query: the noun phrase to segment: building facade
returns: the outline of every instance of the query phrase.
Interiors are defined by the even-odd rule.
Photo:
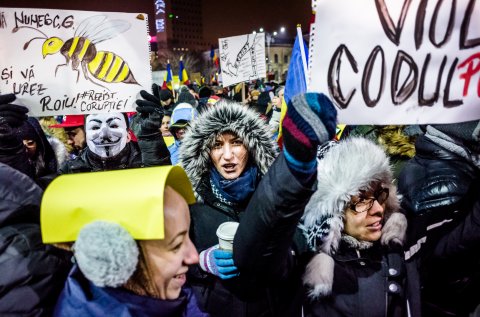
[[[202,0],[154,0],[155,10],[155,23],[157,32],[156,39],[159,50],[165,49],[175,51],[188,51],[192,50],[199,51],[203,51],[209,49],[209,44],[203,40],[202,5]]]
[[[286,80],[286,76],[288,69],[293,46],[288,44],[271,44],[269,57],[267,57],[267,70],[269,70],[267,75],[268,79],[278,82],[282,82]]]

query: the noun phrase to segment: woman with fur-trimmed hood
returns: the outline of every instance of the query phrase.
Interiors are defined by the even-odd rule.
[[[237,103],[221,100],[215,106],[202,113],[191,125],[187,131],[180,147],[180,162],[190,179],[199,202],[190,207],[191,219],[191,237],[200,254],[200,265],[190,269],[190,274],[188,279],[191,283],[202,308],[213,316],[246,316],[247,312],[252,316],[259,316],[268,311],[268,302],[265,289],[256,287],[255,282],[242,277],[233,263],[231,251],[219,250],[216,230],[223,222],[241,222],[244,211],[260,181],[277,155],[277,146],[273,141],[267,125],[254,111]]]
[[[318,161],[315,172],[309,173],[316,178],[316,188],[310,197],[305,190],[294,186],[294,179],[289,183],[293,191],[275,200],[275,188],[265,192],[264,204],[268,207],[259,210],[247,209],[243,224],[238,228],[234,243],[235,262],[242,271],[255,272],[258,279],[266,275],[284,285],[290,280],[298,281],[291,294],[303,294],[303,298],[291,298],[288,314],[284,308],[278,316],[369,316],[419,316],[419,289],[415,283],[418,276],[417,268],[405,265],[403,247],[407,224],[406,218],[400,210],[396,189],[393,183],[391,166],[388,157],[378,145],[364,138],[351,137],[337,143],[331,142],[320,151],[322,158]],[[292,231],[298,226],[302,230],[310,251],[293,250]],[[266,180],[271,184],[282,181],[275,162],[260,185]],[[294,208],[306,201],[304,209]],[[291,288],[296,284],[289,281]]]
[[[387,155],[380,147],[367,139],[352,137],[338,143],[333,143],[318,164],[318,187],[306,207],[301,226],[305,233],[309,245],[315,254],[308,262],[303,279],[307,292],[307,301],[305,307],[306,316],[407,316],[406,274],[402,247],[406,230],[406,218],[400,211],[396,189],[393,183],[392,170]]]

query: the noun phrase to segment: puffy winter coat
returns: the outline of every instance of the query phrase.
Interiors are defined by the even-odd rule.
[[[51,316],[57,299],[65,283],[71,264],[69,255],[61,250],[54,247],[42,244],[39,222],[40,214],[39,208],[43,191],[30,178],[6,165],[0,163],[0,316]]]
[[[480,178],[480,169],[465,158],[437,144],[426,136],[420,136],[416,143],[416,156],[406,164],[399,177],[399,189],[403,196],[402,205],[408,213],[409,220],[407,261],[420,269],[422,292],[423,316],[467,316],[480,302],[480,216],[480,209],[473,204],[479,200]],[[464,153],[471,153],[468,149]]]

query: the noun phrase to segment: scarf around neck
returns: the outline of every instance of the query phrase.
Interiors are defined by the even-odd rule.
[[[238,178],[232,180],[228,180],[221,176],[215,167],[212,166],[210,172],[210,180],[213,192],[221,201],[230,205],[242,203],[250,198],[250,197],[255,190],[258,182],[258,168],[254,165],[249,165]]]

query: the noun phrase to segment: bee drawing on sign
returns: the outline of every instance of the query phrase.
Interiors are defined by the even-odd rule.
[[[138,84],[130,68],[125,60],[116,53],[108,51],[97,50],[96,45],[102,42],[109,40],[122,33],[127,31],[130,27],[130,23],[123,20],[108,20],[106,16],[102,15],[96,15],[88,18],[82,21],[76,29],[73,37],[65,41],[58,37],[49,37],[41,31],[35,28],[27,26],[21,26],[13,29],[12,33],[16,32],[21,28],[31,28],[43,34],[43,37],[35,37],[26,42],[23,48],[25,51],[32,41],[38,39],[44,39],[42,47],[42,54],[44,59],[49,55],[60,53],[65,57],[66,63],[57,65],[55,69],[55,77],[59,68],[63,66],[67,66],[71,63],[72,70],[77,71],[77,83],[80,75],[80,65],[85,79],[101,87],[106,88],[92,79],[91,77],[108,84],[115,83]]]

